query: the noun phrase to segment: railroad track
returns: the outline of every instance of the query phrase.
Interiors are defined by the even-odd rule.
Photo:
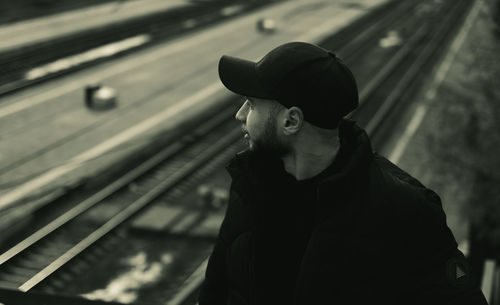
[[[367,44],[365,40],[376,40],[388,26],[398,22],[406,21],[400,16],[406,16],[406,12],[417,5],[418,1],[397,1],[395,2],[389,2],[377,9],[373,13],[365,15],[363,18],[358,19],[354,24],[349,27],[350,31],[344,30],[335,35],[335,39],[329,40],[326,46],[330,49],[339,50],[340,57],[344,58],[348,61],[352,58],[357,58],[357,54],[364,49],[356,46]],[[82,128],[69,133],[55,141],[46,143],[47,145],[34,149],[13,161],[0,167],[1,172],[6,173],[15,169],[47,152],[64,145],[69,141],[82,135],[90,133],[107,122],[103,120],[99,120],[88,124]],[[180,78],[171,87],[177,86],[189,80],[192,76],[190,75],[186,77]],[[151,90],[151,93],[143,99],[152,99],[161,91]],[[127,107],[135,107],[132,105],[121,105],[119,111],[125,111]],[[209,64],[205,66],[200,66],[199,69],[207,69],[211,67]],[[394,10],[392,14],[383,14],[389,9]],[[42,119],[49,120],[53,119],[48,115]],[[142,99],[133,104],[142,103]],[[356,40],[348,43],[349,39],[354,39]],[[11,184],[20,183],[17,181],[11,182]]]
[[[7,251],[0,256],[0,286],[28,291],[47,278],[64,265],[103,238],[119,240],[120,234],[118,228],[148,205],[153,204],[157,198],[174,189],[182,181],[188,179],[199,179],[215,168],[222,166],[227,159],[236,152],[241,132],[235,121],[229,120],[235,112],[235,108],[229,108],[185,136],[174,144],[159,152],[145,163],[131,171],[102,190],[77,205]],[[105,207],[105,214],[110,216],[93,222],[91,213],[102,215],[100,211]],[[108,240],[105,244],[111,244]]]
[[[86,30],[68,37],[62,37],[18,49],[0,53],[0,64],[2,71],[0,78],[0,97],[41,82],[58,77],[124,54],[159,43],[203,26],[237,16],[270,3],[262,1],[245,1],[241,0],[232,2],[220,1],[202,2],[181,7],[147,16],[125,21],[102,28]],[[109,43],[121,41],[133,37],[144,37],[146,34],[149,38],[146,42],[136,47],[128,49],[111,56],[85,61],[67,68],[53,71],[35,78],[27,78],[26,74],[29,70],[60,59],[77,55],[82,52],[96,48]]]
[[[15,169],[47,152],[64,145],[73,139],[92,132],[107,122],[103,120],[98,121],[87,124],[82,128],[69,133],[55,141],[50,141],[45,145],[32,150],[11,162],[0,166],[0,171],[6,173]],[[392,6],[393,2],[389,2],[378,8],[372,13],[366,15],[358,20],[351,26],[349,31],[342,31],[336,35],[335,46],[331,49],[338,49],[342,46],[347,45],[347,41],[355,37],[362,37],[367,25],[376,22],[380,25],[380,19],[387,20],[385,12]],[[120,105],[119,111],[125,111],[127,107],[134,107],[141,103],[146,99],[151,100],[162,91],[155,89],[150,92],[147,96],[142,98],[144,100],[137,100],[134,104]],[[181,85],[193,76],[188,74],[187,76],[179,77],[176,82],[170,85],[173,88]],[[404,3],[407,8],[409,3],[415,6],[415,1],[404,1],[402,2],[396,1],[399,14],[404,15],[404,11],[398,8],[402,6],[398,3]],[[380,29],[384,27],[378,26],[370,26],[370,37],[377,37],[374,28]],[[198,64],[200,70],[209,69],[213,64],[201,66]],[[49,114],[41,119],[48,120],[54,119]],[[21,181],[12,181],[8,183],[13,186]],[[390,18],[394,19],[394,16],[400,16],[392,13]],[[23,131],[16,130],[12,133],[19,133]],[[8,133],[13,131],[6,131]]]
[[[188,181],[178,193],[187,192],[204,176],[219,168],[241,148],[239,126],[232,118],[235,110],[229,108],[213,119],[156,155],[145,163],[77,205],[4,253],[0,255],[0,286],[19,289],[25,291],[46,285],[54,278],[70,280],[64,267],[77,264],[87,253],[104,253],[115,244],[124,242],[124,229],[128,221],[149,206],[156,204],[160,198],[180,187],[182,181]],[[470,5],[470,1],[463,0],[455,2],[450,1],[429,15],[424,26],[420,28],[399,47],[392,51],[390,58],[360,90],[360,106],[351,116],[360,122],[371,136],[376,136],[397,103],[409,87],[418,83],[419,72],[433,61],[445,40],[460,21]],[[370,51],[375,40],[372,36],[380,37],[388,27],[406,24],[403,19],[392,16],[380,19],[366,40],[356,39],[338,51],[345,52],[347,65],[354,65],[359,54]],[[191,304],[203,277],[206,260],[186,280],[168,304]],[[108,210],[109,217],[97,223],[88,216],[93,209],[104,209]],[[337,41],[334,35],[319,44],[327,47]],[[395,10],[397,15],[413,8],[402,6]],[[413,25],[417,20],[406,20]],[[133,183],[134,188],[126,187]],[[347,54],[357,54],[351,57]]]

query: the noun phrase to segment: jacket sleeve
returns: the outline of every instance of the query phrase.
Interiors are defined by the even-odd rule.
[[[228,258],[229,244],[228,237],[231,233],[230,223],[232,222],[231,215],[234,208],[234,197],[231,192],[227,209],[223,220],[212,252],[209,258],[205,274],[205,279],[201,287],[199,295],[199,305],[221,305],[226,303],[228,291],[228,282],[226,270],[226,262]]]
[[[205,274],[205,279],[201,287],[199,295],[199,305],[222,305],[226,303],[227,295],[227,278],[225,272],[225,264],[228,247],[219,234],[212,252],[210,256]]]
[[[248,213],[243,207],[242,199],[234,190],[234,185],[239,182],[233,180],[230,192],[229,202],[224,219],[222,223],[211,255],[208,262],[205,274],[205,279],[201,287],[199,295],[199,305],[219,305],[226,304],[228,298],[229,286],[229,282],[227,274],[227,264],[229,260],[229,253],[232,242],[239,234],[248,229]]]
[[[414,262],[414,269],[409,271],[414,280],[409,280],[409,283],[414,283],[416,290],[417,288],[415,302],[422,304],[484,305],[487,303],[480,289],[473,284],[469,265],[465,257],[457,248],[457,244],[453,235],[446,223],[446,216],[441,206],[441,200],[437,194],[426,188],[421,188],[414,205],[410,208],[411,214],[407,216],[406,227],[409,239],[407,262]]]

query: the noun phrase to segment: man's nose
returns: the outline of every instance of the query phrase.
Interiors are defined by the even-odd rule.
[[[246,121],[247,109],[247,103],[245,102],[240,108],[236,114],[235,117],[238,121],[244,122]]]

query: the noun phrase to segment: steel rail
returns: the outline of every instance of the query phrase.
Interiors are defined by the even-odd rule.
[[[354,22],[352,35],[347,35],[348,33],[343,29],[340,34],[341,38],[334,40],[335,44],[330,47],[328,41],[326,44],[328,48],[336,48],[337,45],[342,46],[338,53],[346,55],[344,60],[352,60],[359,52],[363,50],[359,45],[366,45],[367,42],[377,38],[379,34],[385,30],[384,26],[388,27],[395,22],[402,20],[406,20],[402,14],[419,3],[415,1],[408,1],[399,3],[396,9],[389,14],[380,16],[380,7],[376,11]],[[64,144],[75,136],[83,132],[87,132],[99,126],[100,122],[89,126],[73,134],[68,135],[52,144],[39,150],[34,151],[13,163],[3,167],[1,170],[8,171],[12,170],[32,159],[49,150]],[[364,21],[373,21],[372,14],[380,18],[375,21],[375,25],[366,25]],[[388,8],[394,1],[390,1],[381,8]],[[352,39],[346,42],[347,36]],[[338,45],[343,42],[345,45]],[[371,83],[377,83],[377,80]],[[370,35],[366,34],[367,31]]]
[[[339,51],[339,55],[344,53],[349,56],[352,54],[351,50],[360,50],[356,47],[357,43],[364,43],[374,38],[391,24],[402,18],[407,10],[420,3],[417,1],[388,1],[388,2],[378,7],[368,14],[356,20],[350,25],[335,34],[335,39],[327,38],[318,43],[322,46],[335,52],[338,49],[344,49]],[[347,44],[355,46],[351,49]],[[393,8],[395,4],[397,7]]]
[[[223,137],[215,143],[207,150],[194,159],[189,163],[183,166],[181,169],[135,201],[122,211],[104,224],[46,267],[18,288],[22,291],[28,291],[67,263],[72,259],[113,230],[136,214],[145,207],[151,203],[157,198],[188,175],[200,167],[212,157],[227,147],[241,137],[241,130],[235,129]]]
[[[210,3],[196,4],[156,13],[150,16],[133,19],[117,24],[110,25],[104,29],[92,29],[77,33],[72,36],[54,39],[53,41],[45,42],[32,46],[25,47],[19,50],[0,53],[0,63],[3,67],[3,75],[0,75],[0,96],[6,95],[29,86],[73,72],[97,63],[155,44],[163,42],[180,34],[220,20],[234,17],[246,12],[256,9],[264,5],[273,5],[275,2],[269,3],[259,2],[249,3],[242,1],[231,3],[217,2]],[[41,65],[67,57],[116,41],[147,33],[148,33],[153,37],[150,41],[143,45],[116,54],[110,57],[96,60],[78,65],[65,70],[48,74],[40,78],[29,80],[18,79],[25,72],[34,65]],[[227,16],[223,13],[223,9],[237,4],[246,6],[243,10]],[[198,20],[194,27],[185,27],[183,22],[189,20]],[[184,15],[186,17],[178,17]]]
[[[358,46],[364,45],[378,39],[380,34],[384,33],[388,29],[401,21],[406,22],[407,20],[406,15],[410,9],[413,9],[422,3],[416,1],[403,1],[396,4],[400,4],[390,14],[386,14],[381,18],[377,20],[366,29],[358,35],[355,35],[354,39],[350,45],[343,48],[339,52],[339,56],[345,60],[356,57],[364,50]],[[393,9],[389,7],[386,9]]]
[[[185,145],[182,138],[159,152],[149,159],[102,189],[52,221],[33,234],[21,241],[13,247],[0,255],[0,266],[16,256],[56,230],[69,222],[99,203],[106,198],[115,193],[160,164],[172,156],[181,152]],[[202,136],[204,132],[207,133],[228,118],[232,113],[231,109],[227,109],[216,116],[198,128],[190,135],[198,133],[198,136]]]
[[[442,40],[454,25],[453,21],[461,11],[467,4],[466,0],[462,0],[455,5],[452,11],[447,14],[444,20],[439,21],[445,26],[440,27],[438,31],[432,32],[433,35],[429,41],[418,54],[418,57],[414,60],[409,68],[405,72],[401,79],[381,105],[377,110],[365,128],[368,134],[372,135],[381,124],[388,113],[394,106],[397,100],[402,96],[403,92],[415,79],[418,73],[424,65],[431,57],[432,53],[438,48],[438,42]]]
[[[392,74],[395,69],[402,63],[411,52],[416,45],[424,38],[427,33],[428,28],[431,26],[430,23],[425,23],[423,26],[418,28],[417,32],[413,34],[410,38],[390,59],[377,73],[361,91],[359,95],[360,106],[364,104],[367,99],[372,95],[374,91],[378,89],[379,85]],[[362,107],[357,109],[349,115],[349,117],[353,116],[355,113],[360,111]],[[435,12],[436,15],[438,12]]]
[[[383,81],[388,78],[397,67],[401,64],[411,51],[414,46],[424,37],[429,26],[428,25],[418,29],[417,31],[408,41],[402,48],[398,50],[396,54],[384,65],[370,81],[361,91],[359,95],[360,107],[364,105],[366,100],[370,97]],[[361,111],[359,107],[355,112],[351,113],[349,117],[353,116],[357,112]]]

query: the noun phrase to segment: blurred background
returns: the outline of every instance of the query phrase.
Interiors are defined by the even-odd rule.
[[[224,168],[236,153],[245,149],[240,126],[233,116],[244,100],[226,90],[219,81],[216,64],[223,53],[256,61],[273,48],[288,41],[308,41],[333,51],[355,74],[360,94],[360,107],[348,116],[366,129],[372,141],[373,148],[438,193],[460,250],[469,258],[475,282],[481,287],[490,304],[500,304],[500,201],[500,0],[31,0],[0,1],[0,232],[0,304],[39,304],[41,300],[53,304],[129,303],[146,304],[193,304],[227,204],[230,179]]]

